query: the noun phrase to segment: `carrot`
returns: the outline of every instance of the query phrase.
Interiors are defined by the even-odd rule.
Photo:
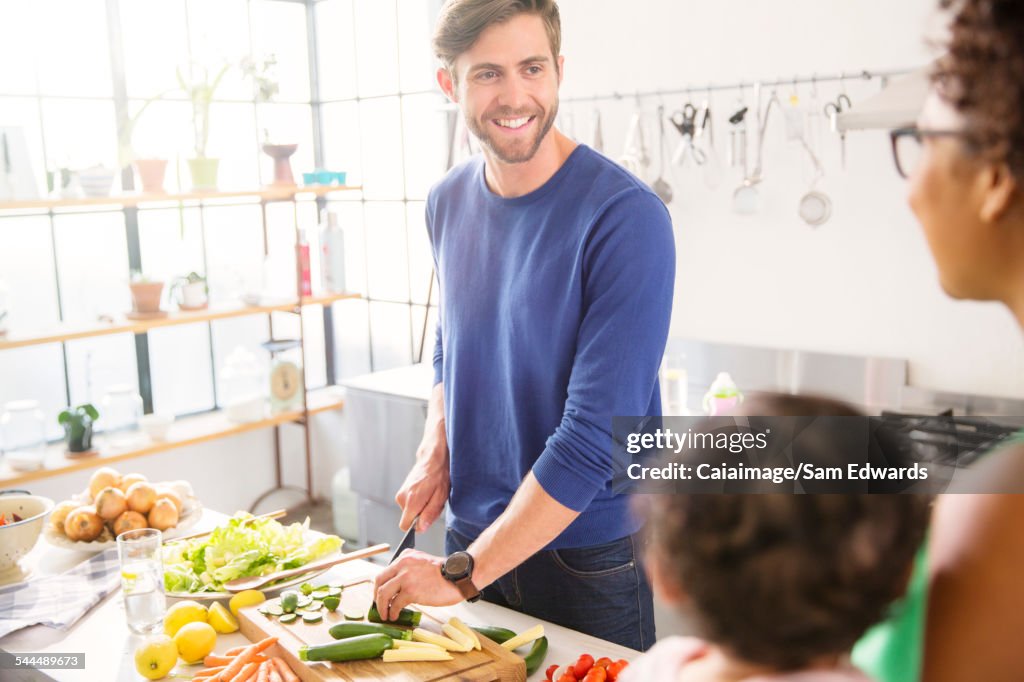
[[[246,649],[250,645],[243,645],[241,646],[235,647],[226,651],[222,656],[228,657],[235,656],[239,654]]]
[[[259,665],[257,672],[256,682],[268,682],[269,676],[269,670],[272,665],[269,661],[265,661]]]
[[[204,658],[204,664],[208,667],[229,665],[233,660],[235,656],[226,654],[224,655],[210,654]],[[265,654],[258,654],[251,660],[258,662],[263,662],[269,659]]]
[[[195,673],[193,677],[196,678],[200,678],[211,677],[215,675],[224,670],[228,666],[219,666],[217,667],[209,667],[201,670]]]
[[[283,682],[300,682],[299,678],[282,658],[275,656],[271,660]]]
[[[281,675],[278,674],[276,667],[271,667],[270,672],[270,676],[268,682],[283,682]]]
[[[246,664],[238,674],[233,678],[231,678],[231,682],[247,682],[262,664],[254,662],[251,662]]]
[[[278,641],[278,637],[269,637],[250,645],[237,655],[233,661],[222,671],[217,675],[211,679],[211,681],[222,682],[234,681],[246,665],[251,662],[256,655],[274,644]]]

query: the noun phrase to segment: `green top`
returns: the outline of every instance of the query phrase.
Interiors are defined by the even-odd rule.
[[[888,618],[869,629],[854,647],[852,654],[853,663],[874,680],[881,682],[912,682],[920,679],[928,588],[927,539],[922,545],[916,557],[913,572],[905,596],[893,604]]]

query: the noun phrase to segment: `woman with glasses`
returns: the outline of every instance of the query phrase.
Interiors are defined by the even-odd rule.
[[[933,88],[915,127],[891,133],[898,171],[909,180],[908,202],[922,226],[937,267],[941,286],[953,298],[1002,301],[1024,328],[1024,3],[1019,0],[941,0],[942,8],[952,11],[947,53],[933,74]],[[950,495],[943,495],[936,506],[928,551],[928,599],[921,678],[927,682],[1024,680],[1024,495]],[[1010,490],[1024,480],[1024,449],[1019,444],[991,454],[982,465],[1000,469],[1000,479]]]

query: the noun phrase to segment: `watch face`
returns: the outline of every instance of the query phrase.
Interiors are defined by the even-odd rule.
[[[469,570],[471,557],[467,553],[461,552],[457,552],[448,557],[445,563],[445,572],[449,577],[458,578],[467,574]]]

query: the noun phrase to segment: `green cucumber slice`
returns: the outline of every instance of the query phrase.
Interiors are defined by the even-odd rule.
[[[279,618],[279,622],[287,624],[295,621],[298,619],[298,615],[295,613],[286,613]]]

